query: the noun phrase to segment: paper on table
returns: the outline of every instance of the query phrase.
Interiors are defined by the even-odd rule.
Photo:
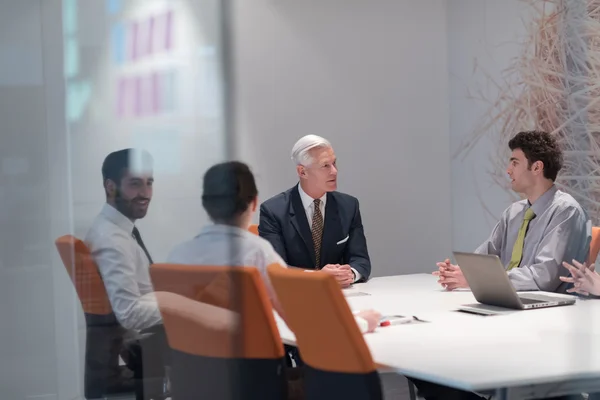
[[[353,297],[366,296],[370,296],[370,294],[365,292],[351,291],[349,292],[344,292],[345,297]]]
[[[370,293],[364,292],[359,290],[356,286],[353,285],[342,290],[344,296],[348,297],[369,296],[370,296]]]

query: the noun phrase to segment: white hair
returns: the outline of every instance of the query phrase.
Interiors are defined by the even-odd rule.
[[[319,136],[315,135],[306,135],[298,140],[295,144],[292,149],[291,156],[292,160],[298,165],[308,166],[313,162],[312,158],[309,153],[311,149],[318,148],[330,148],[332,147],[331,143],[327,140]]]

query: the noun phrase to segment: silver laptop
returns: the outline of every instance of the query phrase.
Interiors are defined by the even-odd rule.
[[[466,305],[459,308],[465,311],[480,312],[485,314],[498,312],[503,308],[524,310],[528,309],[541,308],[575,304],[575,298],[566,296],[554,296],[536,293],[517,294],[508,277],[503,265],[497,256],[458,252],[453,252],[454,256],[464,275],[476,300],[481,304],[491,306],[486,309],[491,312],[485,312],[486,308],[479,305]]]

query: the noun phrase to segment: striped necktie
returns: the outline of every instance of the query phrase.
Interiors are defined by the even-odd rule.
[[[315,256],[315,263],[316,269],[320,269],[321,265],[320,264],[321,248],[323,229],[323,217],[320,208],[321,199],[314,199],[314,211],[312,221],[312,237],[314,246]]]

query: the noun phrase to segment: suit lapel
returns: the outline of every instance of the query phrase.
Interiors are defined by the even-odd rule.
[[[336,251],[337,241],[342,240],[342,228],[339,216],[339,211],[337,203],[333,193],[327,193],[327,200],[325,208],[325,215],[323,235],[321,249],[321,263],[323,266],[327,264],[336,262],[329,256]]]
[[[290,215],[292,224],[302,238],[310,256],[310,261],[313,267],[315,266],[315,257],[314,246],[312,238],[312,234],[306,217],[306,213],[303,206],[297,186],[292,190],[291,194]]]

